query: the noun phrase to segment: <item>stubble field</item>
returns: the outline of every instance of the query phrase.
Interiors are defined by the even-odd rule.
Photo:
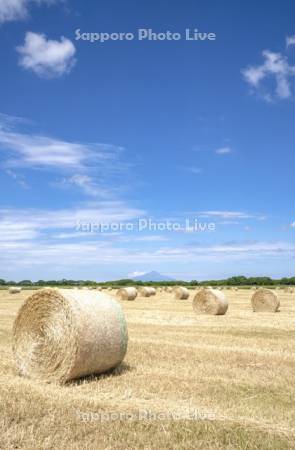
[[[15,368],[11,348],[12,337],[11,330],[18,308],[31,291],[25,291],[13,296],[6,291],[0,291],[0,449],[14,449],[171,449],[284,449],[295,448],[295,352],[295,294],[280,292],[281,307],[279,313],[253,313],[250,304],[251,290],[226,291],[230,306],[226,316],[198,316],[192,311],[191,296],[189,300],[175,300],[171,294],[159,293],[154,297],[137,299],[132,302],[121,302],[127,319],[129,335],[128,351],[123,364],[112,372],[80,380],[61,386],[28,380],[20,377]]]

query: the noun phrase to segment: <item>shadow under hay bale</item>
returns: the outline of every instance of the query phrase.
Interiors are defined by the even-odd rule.
[[[78,386],[82,384],[87,383],[96,382],[103,379],[114,377],[119,377],[129,372],[135,371],[135,367],[125,363],[126,362],[122,362],[119,366],[112,368],[105,372],[100,374],[92,374],[84,376],[81,377],[76,379],[70,380],[66,383],[67,386],[71,386],[75,385]]]
[[[252,297],[251,300],[252,307],[254,312],[276,312],[278,311],[280,306],[280,302],[278,297],[276,293],[269,289],[261,288],[256,291],[255,292]]]
[[[228,302],[224,293],[220,291],[212,289],[202,289],[197,292],[193,300],[193,310],[198,314],[221,315],[227,314],[228,306]]]
[[[49,382],[55,382],[64,383],[70,380],[93,374],[99,374],[107,371],[119,365],[123,360],[127,350],[128,336],[126,321],[121,307],[117,302],[107,295],[96,291],[62,290],[45,289],[39,291],[28,298],[20,309],[15,321],[13,331],[13,351],[17,367],[21,375],[34,379],[39,379]]]

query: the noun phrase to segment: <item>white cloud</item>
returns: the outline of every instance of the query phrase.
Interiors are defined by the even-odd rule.
[[[19,166],[35,168],[42,167],[51,167],[63,169],[68,168],[72,169],[81,167],[90,159],[94,157],[94,153],[89,146],[77,143],[64,141],[44,136],[17,133],[0,129],[0,146],[5,149],[12,151],[17,157],[16,159],[12,158],[8,159],[7,165],[12,166]]]
[[[0,131],[3,130],[7,130],[11,129],[16,126],[20,124],[28,124],[32,123],[28,120],[21,117],[11,116],[0,112]]]
[[[77,267],[90,263],[98,262],[100,252],[104,262],[116,262],[116,256],[123,253],[117,248],[118,244],[113,245],[104,234],[97,233],[94,241],[92,233],[87,233],[88,238],[80,231],[79,224],[120,223],[137,219],[143,215],[143,211],[131,208],[121,202],[102,202],[78,208],[58,210],[39,210],[29,209],[25,210],[11,209],[0,209],[0,265],[9,262],[22,270],[27,266],[36,267],[34,259],[38,258],[39,264],[42,259],[45,264],[54,264],[61,267],[65,258]],[[84,257],[80,252],[89,252],[89,259]],[[73,239],[72,243],[66,243],[65,239]],[[124,255],[128,261],[127,249]],[[81,237],[85,242],[81,243]]]
[[[128,277],[130,277],[131,278],[145,275],[148,272],[137,271],[133,271],[135,272],[128,273]]]
[[[6,166],[12,167],[43,168],[53,168],[57,170],[73,170],[84,169],[91,167],[95,164],[106,165],[110,164],[115,166],[114,162],[123,149],[120,147],[102,143],[86,144],[62,140],[46,136],[15,132],[13,127],[7,125],[8,119],[2,121],[0,116],[0,148],[7,152]],[[86,179],[77,179],[72,181],[82,184]]]
[[[256,215],[238,211],[203,211],[199,213],[200,217],[211,217],[225,219],[247,219],[254,218],[258,217]]]
[[[39,232],[33,227],[32,227],[30,222],[26,222],[24,221],[20,223],[14,221],[13,218],[5,218],[0,221],[0,242],[5,242],[3,243],[11,242],[27,240],[31,240],[39,236]]]
[[[216,154],[220,155],[224,155],[232,153],[232,149],[228,146],[224,147],[222,147],[217,149],[215,152]]]
[[[80,270],[84,267],[98,267],[102,265],[121,266],[126,268],[126,264],[138,265],[176,264],[191,263],[249,261],[271,259],[290,260],[295,257],[295,244],[288,242],[261,242],[257,241],[239,242],[232,242],[209,245],[196,244],[168,246],[160,245],[150,246],[146,249],[137,244],[126,246],[126,240],[109,240],[106,236],[101,234],[93,238],[89,235],[89,240],[84,234],[82,238],[80,232],[75,233],[75,227],[78,221],[90,221],[98,223],[107,223],[134,220],[145,212],[130,208],[123,203],[109,202],[102,202],[78,208],[59,210],[26,210],[8,209],[0,210],[0,263],[2,267],[9,268],[13,277],[17,272],[23,274],[26,268],[31,268],[33,273],[41,267],[45,270],[49,278],[54,271],[58,271],[61,275],[67,272],[70,261],[71,270]],[[143,274],[138,271],[132,276]],[[70,237],[71,242],[63,240]]]
[[[268,50],[262,52],[264,62],[260,65],[254,66],[250,66],[242,71],[244,78],[252,88],[260,93],[265,100],[271,100],[275,97],[282,99],[286,99],[291,97],[291,91],[290,78],[295,75],[295,66],[290,66],[287,57],[280,53],[275,53]],[[275,95],[273,94],[261,85],[262,81],[274,76],[276,83]]]
[[[2,164],[6,169],[6,173],[16,180],[20,184],[25,185],[25,178],[17,173],[17,169],[47,170],[51,173],[63,174],[64,178],[52,181],[51,185],[60,188],[77,188],[83,191],[87,196],[100,197],[118,196],[124,188],[121,182],[125,183],[129,172],[129,165],[121,160],[121,155],[124,149],[119,146],[101,143],[83,143],[66,141],[46,136],[18,132],[15,128],[19,123],[26,123],[21,119],[0,114],[0,149]]]
[[[2,23],[6,21],[10,21],[22,19],[26,17],[27,13],[27,2],[24,0],[0,0],[0,23]]]
[[[144,215],[144,211],[134,208],[128,207],[124,202],[118,201],[102,201],[90,203],[85,206],[73,208],[56,210],[16,209],[0,209],[0,221],[5,227],[7,223],[25,224],[26,228],[36,232],[48,230],[60,230],[64,229],[75,230],[78,224],[92,223],[92,224],[120,222],[135,220]]]
[[[295,45],[295,35],[291,35],[293,36],[287,36],[286,40],[286,44],[287,48],[290,46]]]
[[[130,237],[131,238],[127,240],[129,241],[133,241],[134,240],[138,242],[152,242],[167,241],[169,240],[167,236],[159,235],[148,235],[144,236],[141,236],[134,238],[134,236]]]
[[[0,242],[0,262],[3,267],[9,267],[13,269],[14,273],[21,272],[27,267],[33,268],[32,274],[38,268],[42,267],[46,268],[47,277],[51,277],[51,270],[58,270],[61,275],[68,270],[69,261],[72,269],[76,268],[80,270],[83,266],[96,267],[108,265],[126,267],[126,263],[134,265],[140,264],[157,265],[161,263],[168,264],[183,264],[183,262],[196,264],[222,262],[263,261],[273,259],[277,261],[295,259],[295,244],[287,242],[245,242],[207,246],[163,247],[145,250],[123,246],[105,240],[64,242],[37,239],[30,241]]]
[[[198,175],[202,173],[203,171],[203,169],[198,167],[192,166],[190,167],[185,167],[184,169],[189,172],[193,174]]]
[[[6,169],[6,174],[17,182],[18,185],[24,189],[28,189],[29,188],[28,184],[25,179],[24,176],[20,175],[9,169],[7,171]]]
[[[94,181],[93,178],[88,175],[87,175],[76,174],[69,178],[64,180],[64,184],[67,185],[73,185],[81,189],[88,195],[94,197],[101,197],[108,198],[110,195],[110,191],[104,188]]]
[[[28,16],[29,8],[31,4],[45,4],[49,5],[54,3],[59,0],[5,0],[0,0],[0,24],[5,22],[12,21],[23,20]]]
[[[66,73],[70,72],[76,62],[75,57],[76,50],[74,44],[68,39],[62,36],[60,41],[47,39],[45,35],[31,32],[26,32],[25,41],[23,45],[17,47],[17,50],[20,55],[19,63],[21,67],[32,71],[40,77],[49,78],[59,77]]]

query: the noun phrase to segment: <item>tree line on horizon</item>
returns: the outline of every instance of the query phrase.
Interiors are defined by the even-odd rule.
[[[202,281],[192,280],[188,282],[182,280],[164,281],[159,282],[153,281],[145,282],[129,279],[124,279],[102,282],[97,282],[90,280],[69,280],[65,279],[57,280],[39,280],[35,282],[28,280],[24,280],[17,282],[0,279],[0,287],[11,286],[36,287],[53,286],[69,286],[78,287],[89,286],[93,287],[100,286],[105,287],[144,286],[142,285],[151,286],[172,286],[181,285],[189,287],[200,286],[264,286],[295,285],[295,277],[277,279],[273,279],[269,277],[255,277],[235,276],[227,279]]]

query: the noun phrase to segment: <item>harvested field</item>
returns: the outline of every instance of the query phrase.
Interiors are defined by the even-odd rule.
[[[228,313],[223,316],[196,315],[193,311],[191,301],[179,302],[171,293],[161,292],[154,299],[138,298],[133,302],[120,301],[128,323],[129,347],[123,364],[113,372],[72,382],[64,386],[29,380],[18,375],[12,356],[12,324],[22,302],[32,291],[23,291],[12,296],[4,289],[0,294],[0,393],[1,421],[0,448],[35,449],[151,449],[285,449],[294,448],[295,436],[294,380],[295,360],[295,295],[287,292],[278,292],[281,304],[279,313],[256,314],[251,310],[251,290],[223,290],[229,301]]]

